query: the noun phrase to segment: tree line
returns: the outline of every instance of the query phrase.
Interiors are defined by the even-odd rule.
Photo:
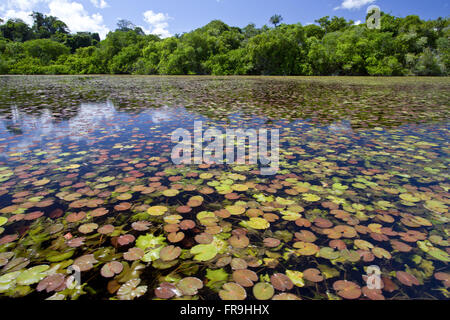
[[[364,24],[356,24],[343,18],[326,16],[309,25],[293,24],[283,24],[281,15],[275,15],[269,20],[273,27],[265,25],[259,29],[252,23],[243,28],[229,26],[222,21],[214,20],[203,27],[190,32],[163,39],[155,35],[146,35],[141,28],[126,20],[120,20],[116,30],[109,32],[103,41],[97,33],[83,32],[71,33],[66,24],[57,18],[34,11],[31,27],[18,18],[0,22],[0,74],[148,74],[171,75],[369,75],[377,76],[430,75],[448,75],[450,68],[450,31],[448,18],[425,21],[414,15],[402,18],[383,13],[381,17],[381,29],[370,29]]]

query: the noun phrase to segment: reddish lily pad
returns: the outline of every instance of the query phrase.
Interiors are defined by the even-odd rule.
[[[123,268],[123,264],[117,261],[111,261],[113,262],[106,263],[101,269],[101,275],[106,278],[110,278],[116,276],[114,275],[119,274],[122,272]]]
[[[274,300],[301,300],[301,298],[293,294],[289,293],[283,293],[276,295],[271,299]]]
[[[79,247],[83,245],[84,245],[85,237],[76,237],[78,238],[73,238],[67,241],[67,245],[74,248]]]
[[[138,221],[133,223],[132,224],[132,228],[137,231],[144,231],[148,230],[151,225],[152,224],[148,221]]]
[[[12,242],[18,239],[18,235],[17,234],[13,234],[11,235],[7,235],[1,238],[0,239],[0,245],[1,245]]]
[[[230,264],[233,270],[240,270],[247,269],[248,265],[246,261],[244,259],[238,258],[233,258]]]
[[[277,274],[272,275],[270,279],[272,284],[274,288],[280,291],[286,291],[291,290],[294,286],[294,285],[291,279],[284,274],[280,273],[275,273]]]
[[[154,290],[156,296],[161,299],[169,299],[173,297],[178,294],[179,294],[179,289],[174,285],[170,283],[167,282],[161,283],[159,287]]]
[[[205,233],[203,233],[196,236],[195,237],[195,241],[200,244],[210,244],[214,239],[212,235]]]
[[[87,234],[92,232],[98,228],[98,224],[94,223],[88,223],[81,225],[78,229],[78,231],[84,234]]]
[[[403,284],[407,286],[411,287],[414,285],[418,286],[420,284],[417,278],[409,273],[402,271],[397,271],[396,274],[397,279]]]
[[[81,220],[85,218],[86,217],[86,213],[82,211],[80,212],[72,213],[67,216],[66,219],[69,222],[76,222]]]
[[[180,225],[180,229],[185,230],[189,230],[195,228],[196,224],[195,221],[191,220],[185,220],[181,221]]]
[[[363,295],[371,300],[385,300],[385,298],[383,295],[381,290],[379,289],[370,289],[366,286],[362,288],[362,291]]]
[[[360,286],[353,282],[344,280],[337,280],[333,285],[334,290],[337,291],[337,294],[342,297],[346,299],[357,299],[361,296],[362,292]]]
[[[134,242],[135,238],[133,235],[126,234],[128,235],[123,235],[119,237],[117,241],[119,245],[124,246]]]
[[[233,272],[233,280],[240,285],[244,287],[251,287],[255,284],[253,283],[258,280],[258,277],[256,273],[250,270],[246,269],[242,270],[237,270]]]
[[[185,234],[182,232],[171,232],[167,237],[168,240],[172,243],[177,243],[181,241],[185,238]]]
[[[36,289],[39,292],[46,290],[47,294],[53,291],[60,291],[64,290],[65,286],[65,277],[64,275],[60,273],[55,273],[57,274],[50,275],[40,281]]]
[[[269,248],[273,248],[278,247],[281,243],[282,242],[278,239],[272,238],[266,238],[263,240],[264,246],[265,246]]]
[[[181,290],[183,294],[189,296],[193,296],[197,294],[199,290],[203,288],[203,283],[200,279],[193,277],[187,277],[182,279],[178,282],[177,287]]]
[[[123,256],[125,260],[131,261],[135,261],[140,259],[144,256],[145,252],[143,249],[135,247],[136,248],[130,248]]]
[[[88,255],[84,255],[74,260],[73,265],[78,267],[80,270],[81,271],[87,271],[93,268],[93,264],[98,262],[95,258],[93,254],[86,254]]]
[[[245,289],[240,285],[236,283],[231,282],[223,285],[222,290],[219,291],[219,295],[222,300],[245,300],[247,296]]]
[[[313,268],[311,268],[304,271],[303,272],[303,277],[307,280],[313,282],[322,282],[324,279],[322,275],[321,274],[320,270]]]
[[[438,280],[442,281],[445,287],[448,288],[450,287],[450,273],[438,272],[436,273],[435,273],[434,277]]]
[[[132,205],[133,204],[126,202],[124,202],[119,204],[115,206],[114,205],[114,209],[117,211],[125,211],[130,209]]]
[[[233,247],[238,248],[246,248],[249,244],[250,243],[249,238],[244,235],[235,235],[229,238],[229,242]]]
[[[181,249],[182,248],[171,245],[163,248],[160,252],[160,259],[163,261],[172,261],[178,258],[181,253]]]
[[[109,234],[113,233],[115,229],[113,225],[105,225],[101,227],[98,230],[99,233],[102,234]]]

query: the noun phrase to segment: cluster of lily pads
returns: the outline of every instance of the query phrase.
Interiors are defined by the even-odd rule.
[[[299,116],[288,117],[261,106],[231,114],[219,107],[209,117],[200,104],[201,113],[191,108],[181,110],[176,106],[165,121],[156,120],[146,113],[152,106],[144,104],[138,113],[118,112],[74,141],[67,136],[54,140],[51,135],[41,138],[25,150],[18,148],[18,141],[34,131],[9,132],[0,130],[0,148],[5,154],[0,163],[0,297],[33,297],[45,299],[214,299],[231,300],[368,299],[449,298],[450,272],[449,212],[448,141],[449,128],[446,122],[384,128],[380,126],[355,131],[343,125],[315,126]],[[170,158],[171,146],[170,133],[182,124],[189,130],[199,118],[222,129],[261,126],[281,129],[280,170],[275,176],[261,176],[258,165],[174,165]],[[367,285],[368,267],[374,265],[380,268],[381,287],[374,289]],[[233,106],[235,80],[231,83],[205,80],[211,88],[226,86]],[[297,81],[273,83],[268,80],[267,86],[281,87],[285,92],[297,87]],[[307,83],[312,92],[333,90],[335,84]],[[187,81],[184,98],[198,101],[197,92],[191,92]],[[117,103],[135,103],[130,97]],[[155,98],[164,100],[164,93],[158,92]],[[386,111],[386,122],[395,123]],[[92,78],[96,82],[100,87],[103,78]],[[211,105],[210,96],[205,96],[205,104]],[[271,122],[266,121],[268,112],[273,114]],[[322,100],[316,98],[319,113]],[[244,88],[251,80],[241,80]],[[175,78],[173,87],[182,82]]]

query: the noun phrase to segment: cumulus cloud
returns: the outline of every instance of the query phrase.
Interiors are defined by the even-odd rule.
[[[10,19],[20,19],[24,21],[26,23],[30,25],[33,23],[33,18],[31,17],[32,11],[24,11],[12,9],[4,9],[0,8],[0,18],[6,21]]]
[[[166,38],[171,36],[170,31],[169,33],[168,28],[169,26],[168,21],[170,18],[167,14],[161,13],[156,13],[151,10],[149,10],[143,13],[144,19],[144,21],[148,23],[150,29],[149,29],[144,28],[144,31],[148,33],[158,35],[163,38]]]
[[[6,21],[9,19],[20,19],[29,24],[32,24],[33,20],[31,16],[33,8],[39,3],[49,1],[47,0],[7,0],[4,4],[0,5],[0,18]]]
[[[91,14],[85,10],[84,6],[79,2],[67,0],[9,0],[4,4],[0,6],[0,17],[6,21],[7,20],[13,18],[18,18],[24,20],[27,24],[32,24],[33,20],[31,16],[32,11],[35,10],[38,5],[47,4],[49,11],[43,13],[54,16],[65,22],[71,31],[72,32],[86,31],[97,32],[103,39],[110,30],[104,24],[102,15],[98,13]],[[98,4],[99,8],[107,6],[106,0],[90,0],[94,3]]]
[[[375,2],[377,0],[344,0],[341,5],[335,8],[334,9],[334,10],[343,9],[352,10],[359,9],[362,7]]]
[[[13,8],[18,9],[22,11],[29,11],[33,8],[39,3],[42,2],[46,2],[46,0],[8,0],[7,3],[7,7],[11,9]]]
[[[105,37],[109,30],[103,23],[103,16],[98,13],[93,14],[89,14],[84,8],[82,4],[77,2],[72,2],[68,0],[51,0],[49,4],[50,15],[55,16],[66,23],[71,31],[72,32],[78,32],[82,31],[97,32],[103,38]]]
[[[104,0],[90,0],[92,4],[96,7],[101,9],[109,7],[108,3]]]

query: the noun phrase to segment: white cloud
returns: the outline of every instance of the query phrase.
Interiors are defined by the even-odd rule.
[[[104,0],[90,0],[93,5],[98,8],[103,9],[109,7],[108,3]]]
[[[18,9],[22,11],[29,11],[35,7],[38,3],[42,2],[46,2],[46,0],[8,0],[7,3],[8,8],[13,9],[13,8]]]
[[[49,4],[50,15],[55,16],[66,23],[71,31],[72,32],[77,32],[84,31],[95,32],[99,33],[100,37],[103,38],[105,37],[109,30],[103,23],[103,17],[101,14],[97,13],[91,15],[86,11],[81,3],[75,2],[71,2],[68,0],[51,0]]]
[[[171,36],[170,31],[169,33],[168,28],[169,26],[168,21],[170,18],[167,14],[161,13],[156,13],[151,10],[149,10],[143,13],[144,19],[144,21],[148,23],[150,27],[150,29],[145,29],[143,30],[147,33],[158,35],[163,38],[166,38]]]
[[[359,9],[362,7],[375,2],[377,0],[344,0],[341,5],[333,9],[336,10],[341,9],[345,9],[350,10]]]
[[[49,12],[45,12],[45,14],[55,16],[67,24],[71,32],[88,31],[97,32],[103,39],[109,31],[109,30],[104,24],[102,15],[98,13],[89,14],[81,3],[75,1],[65,0],[8,0],[5,5],[0,6],[0,17],[6,21],[11,18],[19,18],[30,24],[34,23],[30,15],[38,4],[48,4],[48,8]],[[91,0],[92,2],[96,2],[100,7],[108,6],[105,0]]]
[[[31,16],[32,10],[38,3],[49,1],[47,0],[7,0],[4,4],[0,6],[0,18],[6,21],[9,19],[20,19],[29,24],[33,24],[33,20]]]
[[[22,20],[26,23],[30,25],[33,24],[33,19],[31,16],[32,12],[30,11],[23,11],[11,9],[5,10],[0,10],[1,13],[0,16],[5,22],[10,19],[20,19]]]
[[[360,20],[358,20],[354,22],[354,25],[359,25],[363,22]]]

